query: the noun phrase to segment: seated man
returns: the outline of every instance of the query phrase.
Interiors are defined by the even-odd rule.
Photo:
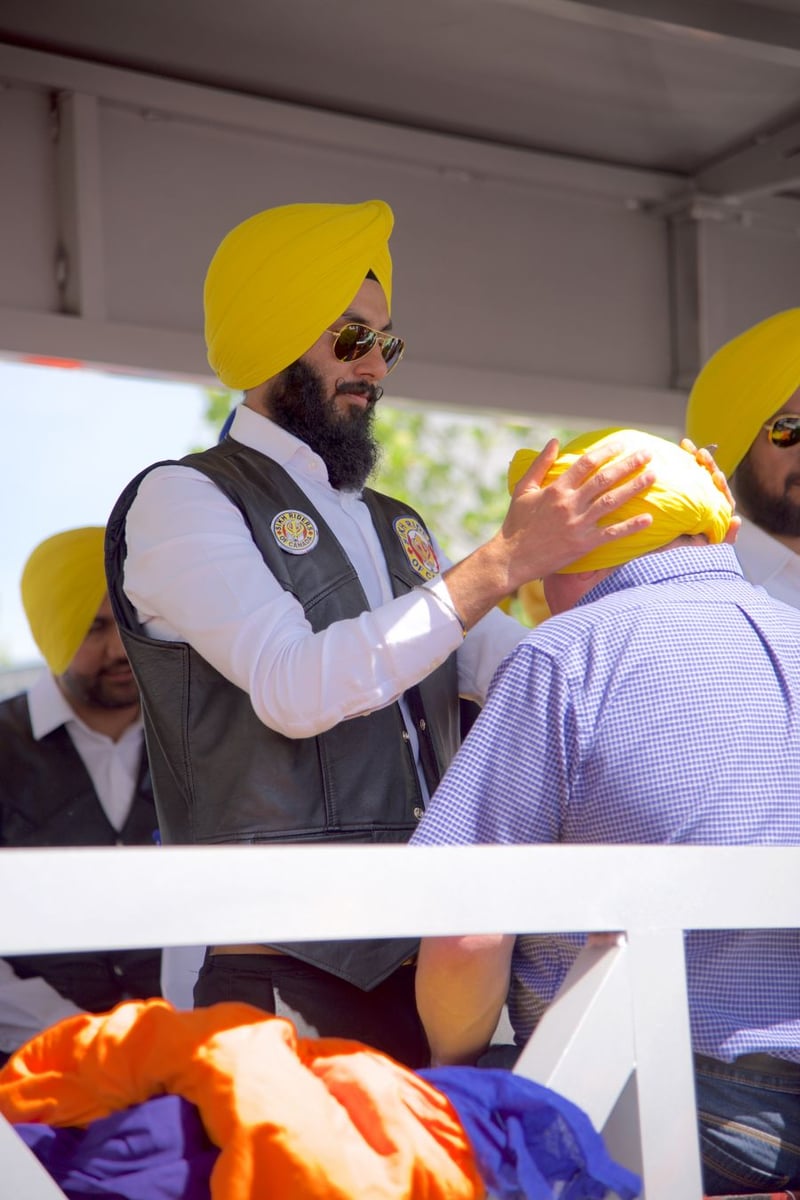
[[[110,609],[104,573],[104,528],[89,527],[62,532],[44,541],[29,556],[21,581],[23,602],[31,631],[48,667],[27,692],[0,703],[0,847],[21,847],[153,844],[157,826],[151,782],[145,754],[138,692]],[[101,1012],[126,999],[159,995],[160,951],[148,950],[25,955],[0,961],[0,1063],[21,1044],[48,1025],[82,1010]],[[47,881],[31,879],[31,888],[45,886]]]
[[[545,593],[554,617],[529,634],[499,667],[485,707],[446,775],[412,841],[417,844],[488,843],[800,844],[800,761],[795,753],[775,754],[775,746],[795,747],[800,736],[800,614],[744,580],[731,545],[722,545],[732,517],[729,503],[692,458],[659,438],[650,438],[656,481],[632,506],[652,512],[653,524],[634,538],[604,547],[545,579]],[[705,1185],[710,1193],[768,1191],[800,1183],[800,930],[732,931],[686,934],[687,971]],[[473,1062],[489,1041],[506,994],[518,1043],[524,1043],[567,974],[583,937],[548,935],[425,939],[419,957],[416,996],[435,1062]],[[569,445],[547,476],[547,484],[598,434]]]

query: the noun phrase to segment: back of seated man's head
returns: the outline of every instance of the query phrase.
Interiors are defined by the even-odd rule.
[[[772,315],[725,344],[711,358],[697,377],[689,398],[686,417],[687,435],[698,445],[714,444],[717,464],[728,475],[742,513],[773,536],[800,537],[800,502],[796,493],[800,472],[800,441],[800,307]]]
[[[644,447],[653,455],[649,467],[657,476],[650,487],[630,500],[602,523],[609,524],[643,513],[651,515],[651,524],[637,533],[602,544],[545,581],[545,591],[552,612],[562,611],[614,569],[636,558],[667,548],[680,540],[695,539],[714,544],[723,542],[731,522],[732,509],[724,493],[717,488],[709,471],[697,463],[694,456],[673,443],[654,435],[631,429],[604,429],[583,434],[566,445],[545,477],[543,487],[551,485],[584,453],[611,437],[620,447],[618,458]],[[513,489],[531,465],[535,451],[523,450],[517,452],[509,469],[509,489]],[[568,576],[575,577],[568,588],[557,581]],[[562,591],[570,596],[568,603],[558,599]]]

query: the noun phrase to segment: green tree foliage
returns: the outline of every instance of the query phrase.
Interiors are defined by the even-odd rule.
[[[466,414],[388,406],[382,401],[375,430],[383,450],[383,459],[372,484],[379,490],[401,497],[420,510],[450,557],[459,558],[473,550],[498,529],[508,508],[507,467],[517,448],[541,448],[554,431],[542,423],[525,423],[479,413]],[[556,433],[562,440],[573,435],[570,431],[560,430]]]
[[[239,394],[220,387],[221,388],[205,388],[206,402],[204,417],[213,430],[215,439],[229,413],[239,399]]]

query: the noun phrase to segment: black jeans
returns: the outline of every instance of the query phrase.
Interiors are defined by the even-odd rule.
[[[234,1000],[249,1003],[269,1013],[302,1018],[297,1024],[300,1036],[338,1037],[360,1041],[389,1055],[399,1062],[414,1069],[429,1065],[429,1049],[415,1005],[413,964],[402,966],[371,991],[365,991],[327,972],[288,956],[268,955],[212,955],[207,953],[194,990],[195,1007],[205,1007],[217,1002]]]

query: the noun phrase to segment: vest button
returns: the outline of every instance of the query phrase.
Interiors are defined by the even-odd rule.
[[[413,810],[413,815],[415,819],[420,820],[423,816],[425,811],[423,807],[419,806],[415,806]]]
[[[419,727],[420,731],[425,731],[427,727],[425,719],[421,718],[419,722]]]

